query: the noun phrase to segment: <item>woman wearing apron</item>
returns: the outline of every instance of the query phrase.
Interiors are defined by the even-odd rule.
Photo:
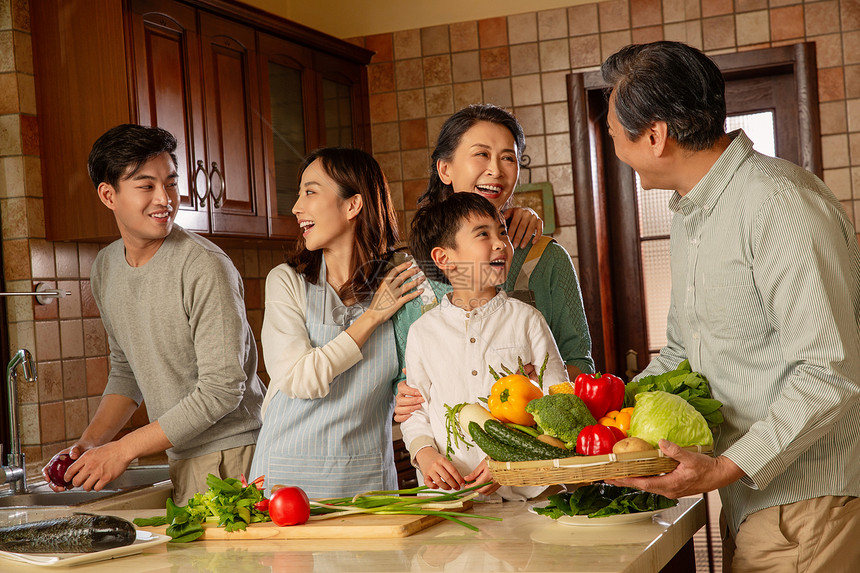
[[[419,280],[407,281],[418,272],[408,262],[395,267],[390,261],[398,235],[395,213],[384,177],[376,161],[367,153],[356,149],[328,148],[311,153],[302,164],[298,199],[292,210],[302,230],[296,253],[269,273],[266,284],[264,320],[261,337],[264,361],[270,380],[263,406],[263,421],[251,470],[252,477],[264,475],[266,488],[281,484],[301,487],[311,498],[341,497],[371,490],[398,488],[393,457],[391,427],[393,405],[393,382],[397,379],[398,363],[390,317],[407,302],[420,295]]]

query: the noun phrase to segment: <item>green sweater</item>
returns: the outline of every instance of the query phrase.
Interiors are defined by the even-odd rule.
[[[593,373],[595,368],[591,353],[591,341],[586,320],[580,287],[570,256],[561,245],[552,242],[546,248],[529,277],[529,289],[534,293],[535,305],[547,322],[555,340],[565,364],[575,366],[584,372]],[[405,366],[405,350],[409,326],[428,309],[422,309],[421,300],[417,298],[403,306],[393,317],[393,322],[400,365],[399,381],[409,378],[401,372]],[[517,276],[531,248],[530,244],[523,248],[516,248],[504,288],[508,293],[512,293]],[[427,279],[427,285],[432,287],[438,301],[452,290],[450,285]]]
[[[224,252],[206,239],[176,226],[151,259],[141,267],[130,267],[125,259],[124,245],[121,239],[101,250],[92,267],[91,280],[93,297],[100,311],[110,345],[110,374],[104,394],[124,395],[138,403],[145,400],[150,421],[157,420],[173,447],[167,450],[169,459],[184,459],[255,443],[261,424],[260,409],[265,389],[256,373],[257,357],[256,344],[245,314],[242,278]]]

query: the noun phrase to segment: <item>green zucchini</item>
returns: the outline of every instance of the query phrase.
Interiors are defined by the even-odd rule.
[[[496,420],[488,420],[484,425],[484,430],[489,436],[530,456],[531,460],[555,459],[569,457],[574,454],[571,451],[549,445],[521,431],[508,427]]]
[[[468,427],[469,433],[477,446],[492,459],[498,461],[529,461],[533,459],[530,455],[516,448],[507,445],[489,436],[475,421],[469,423]]]

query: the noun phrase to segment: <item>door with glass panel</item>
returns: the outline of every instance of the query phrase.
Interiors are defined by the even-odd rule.
[[[342,60],[328,54],[314,53],[314,67],[318,75],[317,91],[319,95],[320,111],[318,122],[321,138],[326,146],[356,147],[371,152],[371,146],[369,124],[369,109],[366,102],[368,90],[366,76],[359,68],[344,66]]]
[[[617,159],[606,129],[605,85],[597,72],[568,75],[572,150],[577,212],[577,232],[582,289],[598,369],[631,377],[643,368],[666,342],[666,324],[670,295],[669,234],[672,214],[667,207],[672,191],[655,189],[643,190],[634,171]],[[821,168],[814,44],[796,45],[713,57],[726,78],[727,131],[743,128],[758,151],[790,160],[821,176]]]

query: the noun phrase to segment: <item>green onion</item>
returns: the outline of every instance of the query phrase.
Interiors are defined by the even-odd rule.
[[[455,453],[454,446],[460,447],[460,441],[468,449],[473,445],[465,436],[462,431],[458,419],[459,412],[469,403],[461,403],[452,407],[447,404],[443,404],[446,410],[445,421],[447,437],[446,442],[446,457],[450,460],[452,455]],[[453,436],[453,447],[452,444],[452,435]]]
[[[431,495],[414,495],[430,490],[427,486],[399,490],[381,491],[371,491],[351,497],[331,499],[321,502],[311,501],[311,520],[319,520],[361,513],[387,515],[428,515],[440,517],[454,522],[474,531],[478,531],[478,528],[465,522],[460,518],[473,518],[500,521],[501,518],[445,510],[449,508],[456,508],[461,506],[463,502],[473,499],[477,494],[476,490],[488,485],[493,482],[487,482],[451,493],[435,492]]]

